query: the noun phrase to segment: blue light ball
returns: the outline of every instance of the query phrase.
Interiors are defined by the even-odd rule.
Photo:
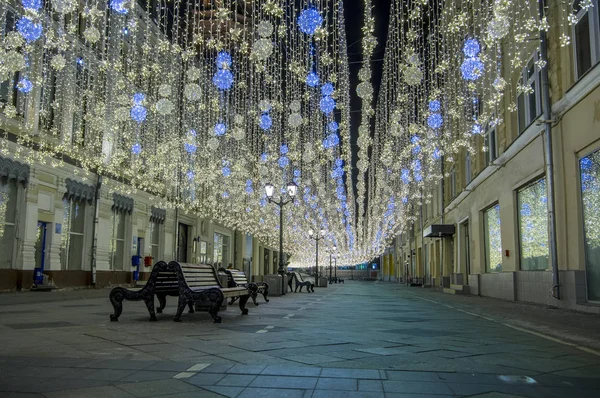
[[[19,91],[23,93],[30,93],[33,88],[33,84],[30,80],[25,77],[24,77],[19,80],[19,81],[16,86]]]
[[[320,101],[319,105],[322,112],[326,114],[330,114],[334,110],[336,106],[336,102],[333,98],[329,96],[324,96]]]
[[[282,144],[280,147],[280,154],[283,155],[287,154],[289,151],[289,149],[287,145],[286,144]]]
[[[443,119],[440,113],[434,113],[430,115],[429,115],[427,119],[427,123],[430,128],[435,129],[439,129],[443,124]]]
[[[197,148],[197,146],[193,144],[187,143],[183,145],[186,152],[190,154],[194,154],[196,152]]]
[[[233,86],[234,78],[232,72],[227,69],[220,69],[214,74],[212,81],[215,86],[220,90],[228,90]]]
[[[483,75],[484,69],[484,65],[479,58],[468,58],[463,61],[461,68],[461,72],[463,79],[470,81],[474,81],[478,79]]]
[[[301,175],[301,171],[298,169],[294,169],[293,173],[294,177],[300,177]]]
[[[216,64],[219,69],[221,69],[225,67],[230,67],[232,64],[232,59],[230,54],[224,51],[222,51],[217,54],[216,60]]]
[[[16,24],[17,30],[26,41],[30,43],[38,39],[42,35],[43,29],[42,24],[33,22],[29,17],[23,16],[18,20]]]
[[[434,155],[432,155],[435,160],[439,159],[441,156],[441,152],[438,148],[434,149],[433,154]]]
[[[38,10],[41,8],[42,4],[41,0],[22,0],[22,4],[24,8],[34,10]]]
[[[259,123],[259,126],[261,129],[266,131],[270,129],[272,125],[272,119],[268,113],[265,113],[261,115]]]
[[[430,112],[439,112],[441,108],[441,104],[439,100],[433,100],[429,102],[429,108]]]
[[[473,126],[471,131],[473,135],[477,135],[482,133],[483,132],[482,127],[480,124],[475,123]]]
[[[221,136],[225,135],[227,130],[227,126],[223,123],[217,123],[214,127],[214,131],[216,136]]]
[[[463,52],[465,56],[471,58],[475,57],[480,53],[481,49],[479,42],[477,39],[469,39],[467,40],[466,40],[463,46]]]
[[[321,86],[321,92],[323,96],[330,96],[334,91],[334,87],[332,83],[328,82]]]
[[[337,122],[333,121],[328,124],[328,128],[330,132],[336,132],[339,128],[339,124]]]
[[[131,109],[130,114],[131,118],[135,121],[139,123],[141,123],[146,119],[147,115],[147,111],[145,107],[141,105],[134,105]]]
[[[410,176],[409,171],[408,169],[402,169],[401,174],[401,179],[404,184],[409,184],[410,180]]]
[[[131,152],[136,155],[139,155],[141,152],[142,148],[140,144],[138,143],[136,143],[132,145]]]
[[[145,99],[145,95],[142,93],[135,93],[133,97],[134,104],[141,105],[141,104],[144,100]]]
[[[223,166],[222,169],[222,174],[224,177],[228,177],[232,174],[231,173],[230,167],[226,166]]]
[[[336,159],[334,163],[336,167],[342,167],[344,162],[343,161],[343,160],[339,158],[337,159]]]
[[[304,10],[303,10],[298,18],[298,23],[300,31],[306,34],[310,35],[314,34],[317,28],[324,22],[322,17],[316,8],[309,8]]]
[[[123,0],[110,0],[110,7],[116,12],[124,15],[128,13],[128,9],[125,6],[127,1]]]
[[[261,162],[266,162],[268,161],[268,157],[267,153],[263,153],[262,155],[261,153]]]
[[[307,75],[306,80],[306,84],[310,87],[317,87],[319,84],[319,77],[315,72],[311,72]]]
[[[339,138],[337,134],[335,133],[331,133],[333,134],[328,135],[323,142],[323,145],[325,149],[333,148],[339,144]]]
[[[287,156],[281,156],[278,161],[279,167],[283,169],[289,165],[289,158],[285,157]]]

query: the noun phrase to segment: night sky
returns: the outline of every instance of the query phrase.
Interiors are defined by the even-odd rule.
[[[360,124],[362,100],[356,95],[355,89],[359,82],[358,75],[363,57],[362,48],[362,30],[364,15],[363,0],[347,0],[344,5],[347,34],[348,52],[350,67],[351,105],[351,141],[353,155],[352,170],[352,179],[355,196],[358,171],[356,167],[357,158],[356,153],[357,151],[356,142],[358,135],[358,128]],[[374,103],[377,98],[382,75],[383,59],[385,50],[389,20],[389,12],[391,4],[391,0],[372,0],[373,7],[373,14],[375,18],[375,32],[378,42],[371,61],[371,66],[373,71]]]

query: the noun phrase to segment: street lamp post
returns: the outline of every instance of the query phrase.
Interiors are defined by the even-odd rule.
[[[287,194],[290,199],[284,200],[283,195],[280,195],[280,199],[277,201],[272,199],[274,194],[275,187],[271,183],[266,184],[265,189],[267,197],[269,202],[275,204],[279,207],[280,211],[279,236],[279,262],[278,273],[282,278],[282,289],[281,294],[284,295],[286,294],[285,290],[284,275],[286,274],[286,270],[284,269],[283,248],[283,208],[286,204],[294,202],[295,197],[297,190],[297,185],[292,182],[287,185]]]
[[[330,249],[329,254],[330,254],[329,265],[329,284],[331,284],[333,280],[332,277],[332,257],[335,258],[335,256],[336,246],[334,246]]]
[[[315,236],[315,235],[312,229],[310,230],[309,231],[309,236],[310,238],[315,240],[316,244],[316,248],[315,277],[315,286],[318,286],[318,242],[322,239],[323,239],[325,234],[325,230],[323,229],[320,230],[318,235]]]
[[[335,277],[335,283],[338,283],[337,274],[337,256],[334,256],[334,261]]]

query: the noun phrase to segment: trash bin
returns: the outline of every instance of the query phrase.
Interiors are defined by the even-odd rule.
[[[132,256],[132,266],[137,268],[133,271],[133,279],[134,281],[138,281],[139,279],[139,267],[141,263],[141,256],[137,255],[133,255],[135,256]]]
[[[43,272],[42,268],[34,268],[34,284],[39,285],[43,284]]]

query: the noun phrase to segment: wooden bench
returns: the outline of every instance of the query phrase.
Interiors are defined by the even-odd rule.
[[[109,298],[114,308],[114,313],[110,317],[111,321],[117,321],[122,312],[122,300],[144,301],[150,314],[150,321],[157,321],[154,309],[154,295],[158,298],[160,305],[156,312],[162,312],[166,304],[166,296],[179,296],[178,306],[174,321],[180,322],[182,313],[186,306],[189,306],[190,313],[194,312],[193,306],[194,302],[209,302],[208,311],[213,318],[215,323],[221,323],[221,317],[217,315],[223,302],[226,297],[240,297],[239,306],[243,315],[249,314],[245,306],[249,298],[248,288],[224,288],[219,282],[215,270],[208,265],[181,264],[174,261],[167,263],[161,261],[155,265],[149,279],[144,287],[140,289],[127,289],[120,287],[112,288]]]
[[[218,271],[226,274],[228,278],[228,287],[246,287],[248,290],[254,304],[258,306],[259,304],[256,299],[259,293],[263,296],[265,302],[269,302],[268,295],[269,285],[265,282],[249,282],[244,272],[236,269],[228,269],[220,268]],[[232,298],[228,305],[233,304],[237,298]]]
[[[288,283],[291,289],[292,282],[291,282],[293,278],[296,282],[295,283],[295,288],[294,292],[298,292],[298,287],[300,287],[300,292],[302,291],[302,287],[306,286],[307,288],[307,292],[314,292],[314,283],[313,283],[309,281],[304,281],[301,275],[297,272],[292,272],[291,274],[292,278],[290,278]]]

